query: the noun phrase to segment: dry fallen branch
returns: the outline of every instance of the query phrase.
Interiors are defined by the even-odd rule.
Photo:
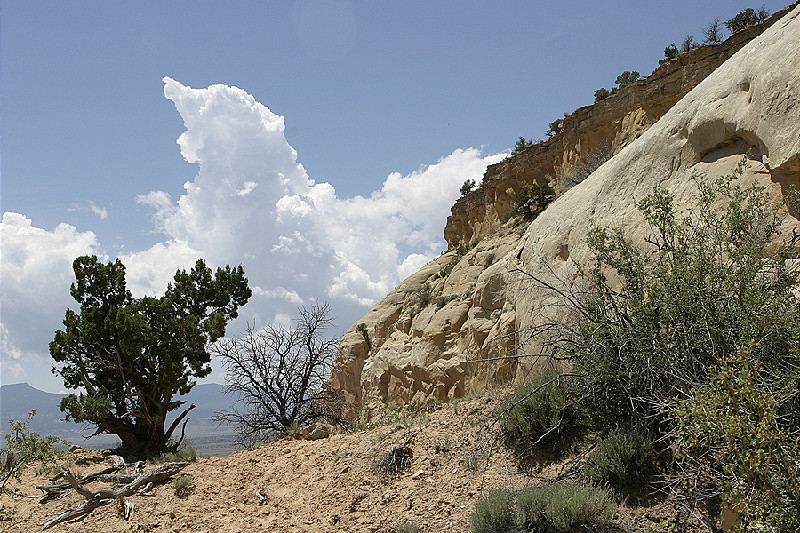
[[[63,472],[58,478],[64,477],[68,483],[67,488],[71,488],[85,497],[87,501],[75,509],[68,509],[58,516],[45,523],[42,527],[43,531],[59,523],[86,515],[96,508],[110,503],[121,498],[124,506],[124,512],[126,520],[130,516],[133,510],[133,504],[127,501],[124,497],[147,491],[153,484],[162,482],[167,480],[187,466],[189,462],[164,464],[148,472],[129,476],[119,475],[119,479],[133,477],[126,485],[117,489],[101,489],[92,491],[84,487],[85,480],[91,476],[90,480],[97,479],[101,476],[110,475],[106,470],[85,476],[78,480],[68,471]],[[62,487],[58,486],[37,486],[48,494],[58,493],[54,487]],[[113,469],[118,467],[109,467]]]

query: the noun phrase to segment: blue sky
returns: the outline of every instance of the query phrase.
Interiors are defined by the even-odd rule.
[[[56,393],[61,385],[51,374],[47,346],[69,303],[70,261],[83,252],[124,259],[135,294],[157,293],[176,270],[200,255],[215,264],[243,264],[257,292],[241,316],[263,323],[287,321],[298,305],[330,299],[340,332],[368,311],[374,301],[447,246],[441,238],[444,222],[463,180],[480,177],[487,164],[501,159],[519,135],[542,139],[549,122],[593,101],[593,91],[611,86],[624,69],[650,74],[667,45],[689,34],[702,41],[702,28],[716,17],[727,19],[751,4],[742,1],[672,2],[364,2],[330,0],[291,2],[126,2],[0,1],[0,199],[2,211],[2,346],[0,379],[4,384],[22,381]],[[772,12],[785,6],[781,2],[765,2]],[[229,334],[241,333],[242,324],[231,324]]]

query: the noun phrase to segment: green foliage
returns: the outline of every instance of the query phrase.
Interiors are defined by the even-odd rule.
[[[475,510],[472,516],[472,529],[473,533],[506,533],[514,527],[515,523],[514,510],[512,504],[512,495],[511,491],[504,489],[494,489],[482,497],[477,501]]]
[[[740,12],[732,18],[724,22],[725,25],[732,34],[754,25],[761,23],[769,17],[769,12],[763,5],[759,10],[755,10],[752,8],[748,8]]]
[[[2,460],[0,493],[5,492],[8,480],[14,478],[19,482],[21,473],[25,466],[33,462],[52,463],[65,457],[66,453],[63,447],[68,446],[68,442],[58,437],[52,436],[40,437],[37,433],[29,431],[28,427],[37,411],[31,409],[25,421],[10,420],[11,432],[4,435],[5,445],[0,451],[0,456]]]
[[[655,453],[652,442],[645,432],[634,430],[625,430],[617,429],[598,442],[596,448],[588,457],[584,467],[584,476],[590,481],[609,486],[618,492],[627,495],[637,495],[642,493],[647,487],[649,479],[655,472]]]
[[[396,525],[395,529],[395,533],[418,533],[419,529],[416,523],[412,522],[401,522]]]
[[[549,483],[540,485],[532,485],[525,488],[516,495],[517,519],[520,525],[538,532],[555,532],[564,533],[592,528],[610,520],[617,508],[607,491],[600,488],[566,483]]]
[[[460,261],[460,257],[456,257],[443,266],[441,270],[436,274],[436,278],[440,278],[445,279],[449,276],[453,269]]]
[[[553,122],[549,123],[549,127],[545,134],[549,137],[551,137],[562,131],[564,119],[558,119]]]
[[[196,448],[187,444],[185,441],[179,445],[176,450],[162,453],[155,457],[151,458],[149,462],[153,464],[162,464],[176,462],[195,462],[197,458],[197,453]]]
[[[529,221],[535,219],[555,198],[555,191],[551,185],[548,178],[544,177],[541,182],[535,182],[529,187],[521,186],[515,193],[515,204],[505,215],[503,223],[514,217],[521,216],[524,220]]]
[[[562,434],[562,418],[569,415],[566,409],[567,398],[560,382],[559,373],[554,369],[550,369],[538,375],[529,382],[517,387],[512,395],[507,398],[494,414],[499,420],[507,440],[523,447],[540,444],[550,444]]]
[[[432,303],[434,298],[433,289],[429,283],[425,282],[420,288],[417,292],[417,307],[420,311]]]
[[[621,89],[636,82],[641,76],[637,71],[625,71],[617,77],[615,82],[617,85],[618,89]]]
[[[800,336],[799,304],[792,290],[799,277],[785,260],[794,255],[794,244],[776,248],[771,247],[786,210],[774,209],[767,193],[757,185],[742,187],[736,180],[746,165],[745,159],[733,174],[710,182],[699,182],[699,208],[683,218],[676,215],[671,194],[658,188],[638,204],[652,232],[649,249],[639,249],[618,229],[592,228],[587,241],[594,261],[581,272],[590,287],[575,309],[577,322],[565,345],[578,373],[583,376],[578,393],[600,427],[612,428],[622,423],[646,419],[655,425],[663,418],[665,401],[683,397],[693,384],[706,382],[706,368],[755,338],[754,357],[764,361],[795,352]],[[723,203],[722,212],[714,208]]]
[[[61,409],[69,419],[94,425],[99,433],[117,434],[122,441],[125,453],[141,457],[152,457],[165,450],[172,433],[188,411],[184,411],[170,428],[163,429],[167,413],[181,406],[172,398],[188,393],[198,379],[212,372],[207,345],[223,336],[227,322],[237,317],[237,308],[245,304],[251,295],[241,266],[220,268],[215,273],[200,259],[189,273],[179,269],[162,297],[134,298],[126,288],[125,267],[119,260],[103,265],[95,255],[76,258],[73,264],[76,280],[70,287],[71,296],[80,304],[80,312],[66,311],[63,330],[56,331],[54,339],[50,344],[50,353],[55,362],[54,372],[62,377],[67,388],[83,388],[86,393],[72,394],[62,400]]]
[[[796,209],[796,192],[791,192],[785,202],[776,204],[763,186],[741,182],[748,159],[744,158],[732,174],[714,180],[698,179],[697,208],[678,215],[672,195],[658,187],[637,204],[651,232],[644,245],[634,245],[620,229],[593,228],[586,239],[593,259],[579,269],[586,286],[568,296],[574,311],[572,320],[566,319],[561,342],[551,344],[561,357],[572,360],[572,372],[580,378],[569,381],[566,393],[599,430],[643,424],[654,439],[676,456],[675,470],[667,472],[671,490],[693,513],[698,502],[705,501],[711,510],[720,496],[741,510],[746,520],[772,524],[781,531],[798,529],[792,517],[800,514],[797,466],[800,455],[800,358],[800,301],[796,292],[800,276],[796,266],[798,236],[781,241],[781,228],[791,206]],[[592,473],[602,467],[613,472],[611,457],[632,444],[617,443],[605,459],[593,458],[587,476],[626,486],[631,480],[614,481],[610,476]]]
[[[458,295],[450,295],[446,296],[442,295],[435,298],[434,302],[439,310],[450,302],[456,299],[458,299]]]
[[[186,474],[178,477],[173,480],[174,491],[176,496],[180,498],[186,498],[194,490],[195,484],[193,476],[190,474]]]
[[[675,44],[676,43],[672,43],[664,49],[664,55],[666,57],[658,62],[662,65],[678,57],[680,52]]]
[[[788,373],[784,370],[772,368],[753,358],[750,348],[716,365],[707,384],[694,391],[691,397],[679,402],[675,409],[680,435],[676,455],[683,469],[691,474],[691,479],[701,479],[722,490],[724,503],[737,509],[743,531],[749,523],[759,523],[771,531],[800,531],[800,426],[797,419],[798,387],[800,380],[795,367]]]
[[[519,155],[527,149],[533,146],[534,144],[533,140],[526,140],[524,137],[520,136],[517,141],[509,157],[515,157]]]
[[[467,179],[462,185],[460,189],[460,192],[461,196],[464,196],[470,192],[474,189],[476,185],[476,181],[473,179]]]
[[[365,341],[368,351],[372,351],[372,345],[371,341],[367,327],[365,323],[359,323],[356,328],[356,331],[360,333]]]
[[[603,88],[599,89],[594,92],[595,103],[596,103],[605,99],[609,97],[611,94],[607,89]]]

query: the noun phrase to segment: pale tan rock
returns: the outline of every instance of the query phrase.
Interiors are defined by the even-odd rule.
[[[760,181],[778,196],[790,185],[800,186],[800,7],[796,7],[746,44],[663,115],[661,119],[581,183],[565,192],[526,228],[496,227],[462,257],[451,251],[433,261],[401,283],[358,323],[363,323],[370,342],[354,326],[344,337],[330,383],[357,404],[368,393],[396,402],[424,406],[429,399],[442,400],[462,396],[470,389],[485,388],[489,383],[521,379],[529,367],[508,356],[542,353],[541,345],[525,337],[528,328],[559,312],[553,293],[532,287],[524,272],[546,279],[569,282],[575,278],[576,264],[589,260],[585,238],[592,225],[619,227],[631,238],[641,243],[649,232],[635,204],[659,185],[674,193],[678,207],[691,208],[697,193],[696,175],[717,177],[731,172],[748,149],[754,157],[743,179]],[[420,292],[428,284],[434,300],[420,306]],[[797,224],[793,218],[785,229]]]
[[[738,32],[722,43],[703,46],[683,54],[654,70],[650,76],[624,88],[617,94],[593,105],[579,108],[564,119],[562,132],[524,151],[520,156],[492,165],[488,168],[480,187],[459,199],[452,208],[445,230],[445,239],[450,242],[457,238],[464,242],[482,239],[487,236],[492,226],[499,222],[514,202],[515,191],[521,186],[528,186],[546,177],[559,188],[559,180],[579,164],[606,147],[622,146],[632,142],[661,117],[693,88],[749,42],[783,17],[791,7],[776,13],[765,22]],[[773,134],[783,135],[776,129]],[[769,104],[779,106],[780,101]],[[770,76],[767,72],[758,75]]]

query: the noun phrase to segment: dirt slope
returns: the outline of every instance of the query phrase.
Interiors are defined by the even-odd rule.
[[[481,398],[455,401],[430,412],[413,415],[398,411],[375,412],[371,423],[384,425],[314,441],[285,439],[225,457],[200,458],[183,471],[194,476],[196,488],[187,498],[177,498],[171,482],[157,487],[154,496],[137,495],[130,498],[136,507],[132,518],[127,522],[118,515],[114,505],[101,507],[81,521],[56,525],[49,532],[170,532],[187,531],[225,533],[249,531],[325,532],[393,532],[399,523],[415,523],[421,532],[470,532],[470,517],[476,501],[484,491],[500,486],[514,489],[568,472],[569,461],[538,464],[532,471],[523,472],[507,449],[502,446],[490,412],[499,402],[500,391]],[[19,487],[28,497],[15,500],[4,494],[0,503],[12,512],[10,520],[0,521],[0,531],[21,532],[38,531],[43,523],[84,499],[73,493],[58,501],[38,504],[40,492],[34,488],[52,474],[37,473],[38,465],[27,470]],[[669,508],[663,503],[653,507],[633,509],[621,506],[614,531],[659,532],[659,520],[670,518]],[[391,478],[374,469],[392,447],[408,443],[413,453],[412,465]],[[109,459],[98,453],[81,451],[72,458],[81,460],[70,469],[83,474],[99,470]],[[269,502],[259,505],[258,490],[269,496]],[[106,485],[98,482],[87,484],[92,491]]]

